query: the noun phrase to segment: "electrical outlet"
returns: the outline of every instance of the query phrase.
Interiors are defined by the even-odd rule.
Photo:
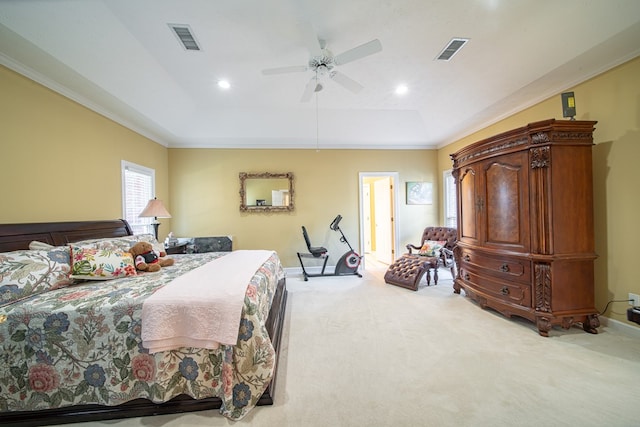
[[[640,306],[640,297],[638,294],[630,293],[628,294],[629,304],[629,305],[638,306]]]

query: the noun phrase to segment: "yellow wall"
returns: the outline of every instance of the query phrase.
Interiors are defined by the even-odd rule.
[[[302,224],[307,228],[313,245],[327,247],[334,263],[349,248],[339,241],[339,233],[329,230],[329,224],[338,213],[344,216],[340,226],[352,246],[357,250],[359,245],[359,172],[398,172],[400,181],[398,208],[399,233],[398,240],[401,251],[407,243],[417,243],[425,226],[438,224],[438,205],[405,205],[405,181],[437,181],[436,150],[319,150],[234,150],[212,149],[169,149],[170,195],[172,203],[173,231],[177,236],[203,236],[232,235],[235,249],[265,248],[277,250],[286,268],[300,266],[295,252],[307,252],[301,230]],[[294,193],[295,211],[285,213],[240,213],[239,208],[239,172],[255,173],[262,172],[292,172],[294,176]]]
[[[0,137],[1,157],[0,180],[3,184],[0,206],[0,223],[113,219],[122,217],[121,174],[121,160],[127,160],[156,170],[156,195],[166,200],[168,195],[168,154],[167,149],[0,65]]]
[[[640,285],[635,268],[637,250],[636,245],[640,240],[639,214],[640,210],[640,179],[635,168],[639,168],[640,150],[640,58],[637,58],[566,91],[575,92],[577,120],[598,120],[594,137],[593,159],[594,177],[595,230],[596,250],[599,256],[595,265],[596,308],[603,310],[609,300],[627,300],[629,291],[640,295]],[[443,170],[451,168],[450,154],[467,145],[495,134],[533,122],[550,118],[562,119],[561,98],[559,94],[526,110],[440,149],[438,155],[440,174]],[[636,325],[626,321],[626,311],[629,306],[626,302],[611,303],[605,315],[614,319]]]

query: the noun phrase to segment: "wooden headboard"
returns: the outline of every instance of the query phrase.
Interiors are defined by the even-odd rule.
[[[0,224],[0,252],[28,249],[30,241],[38,241],[57,246],[61,246],[76,241],[96,238],[119,237],[133,234],[132,230],[126,220],[110,220],[67,222],[33,223],[11,224]]]

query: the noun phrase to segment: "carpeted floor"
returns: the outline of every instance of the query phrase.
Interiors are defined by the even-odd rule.
[[[424,281],[417,292],[384,284],[384,269],[368,265],[364,276],[312,278],[305,283],[300,276],[290,275],[287,280],[289,296],[274,405],[256,408],[241,421],[231,422],[214,411],[78,424],[74,426],[271,426],[531,426],[608,426],[631,427],[640,425],[640,340],[636,334],[615,328],[600,327],[598,335],[586,334],[580,327],[552,330],[549,338],[540,337],[532,322],[505,318],[490,310],[483,310],[463,296],[453,294],[451,277],[442,269],[439,285],[427,287]]]

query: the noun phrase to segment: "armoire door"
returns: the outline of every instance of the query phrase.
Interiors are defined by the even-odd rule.
[[[478,182],[480,175],[475,168],[478,165],[470,165],[461,170],[458,176],[458,201],[459,237],[461,241],[465,241],[472,244],[477,244],[480,240],[480,231],[479,227],[481,222],[479,204],[480,197],[479,194],[480,190]]]
[[[529,174],[528,155],[527,151],[520,151],[483,162],[482,167],[481,187],[483,191],[480,196],[481,200],[481,210],[483,223],[481,241],[488,247],[496,247],[512,251],[529,252],[530,231],[529,226]]]

